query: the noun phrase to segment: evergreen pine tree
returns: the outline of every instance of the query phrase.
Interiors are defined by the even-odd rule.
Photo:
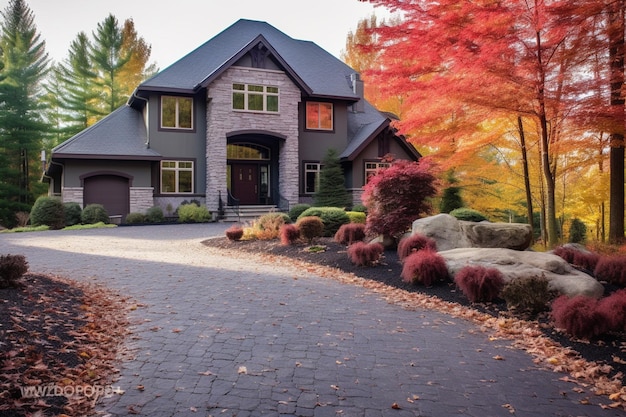
[[[0,13],[3,19],[0,25],[0,104],[0,181],[0,224],[10,227],[15,224],[15,212],[20,211],[29,211],[35,197],[46,189],[38,180],[41,176],[39,157],[46,126],[41,114],[39,99],[41,95],[41,83],[46,73],[49,61],[45,49],[45,43],[41,40],[34,23],[34,15],[24,0],[11,0],[5,10]]]
[[[314,197],[314,202],[316,206],[323,207],[338,207],[343,208],[352,206],[352,202],[349,194],[345,187],[345,180],[343,172],[336,150],[329,149],[323,163],[320,173],[319,188]]]

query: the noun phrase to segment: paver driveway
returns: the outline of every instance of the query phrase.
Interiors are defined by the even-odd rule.
[[[117,384],[125,393],[104,400],[97,410],[111,416],[125,416],[131,413],[153,417],[180,416],[470,416],[623,416],[622,412],[579,403],[585,395],[573,392],[574,385],[558,380],[563,376],[535,367],[530,356],[503,341],[493,342],[470,323],[428,310],[410,311],[389,303],[361,287],[341,283],[284,265],[258,264],[202,247],[200,241],[211,236],[221,236],[229,224],[208,224],[135,227],[0,235],[0,253],[26,254],[31,272],[54,273],[78,280],[94,280],[128,294],[143,306],[132,312],[133,334],[128,343],[136,358],[120,364],[121,376]],[[592,403],[609,400],[591,397]],[[506,360],[493,360],[498,355]]]

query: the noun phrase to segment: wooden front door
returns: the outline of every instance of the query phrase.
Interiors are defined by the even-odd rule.
[[[241,204],[259,204],[259,175],[258,164],[235,163],[231,165],[231,182],[232,187],[231,192],[235,198],[239,200]]]

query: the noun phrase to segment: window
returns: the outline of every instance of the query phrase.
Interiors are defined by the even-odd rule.
[[[260,112],[271,112],[275,113],[279,111],[279,91],[278,87],[265,86],[261,85],[255,85],[239,83],[233,84],[232,101],[233,109],[236,110]]]
[[[366,162],[365,165],[365,183],[368,183],[370,178],[375,175],[381,169],[387,168],[391,165],[389,163],[381,162]]]
[[[314,130],[333,130],[333,103],[310,102],[306,102],[306,128]]]
[[[312,194],[318,191],[319,185],[319,181],[320,173],[322,165],[318,163],[309,162],[304,164],[304,190],[305,194]]]
[[[161,96],[161,128],[182,129],[193,129],[193,124],[192,110],[193,108],[193,98],[187,97]]]
[[[193,161],[161,161],[161,193],[193,193]]]

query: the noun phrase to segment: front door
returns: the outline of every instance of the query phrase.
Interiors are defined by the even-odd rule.
[[[234,197],[240,201],[240,204],[259,204],[259,170],[257,164],[233,163],[231,166],[231,192]]]

